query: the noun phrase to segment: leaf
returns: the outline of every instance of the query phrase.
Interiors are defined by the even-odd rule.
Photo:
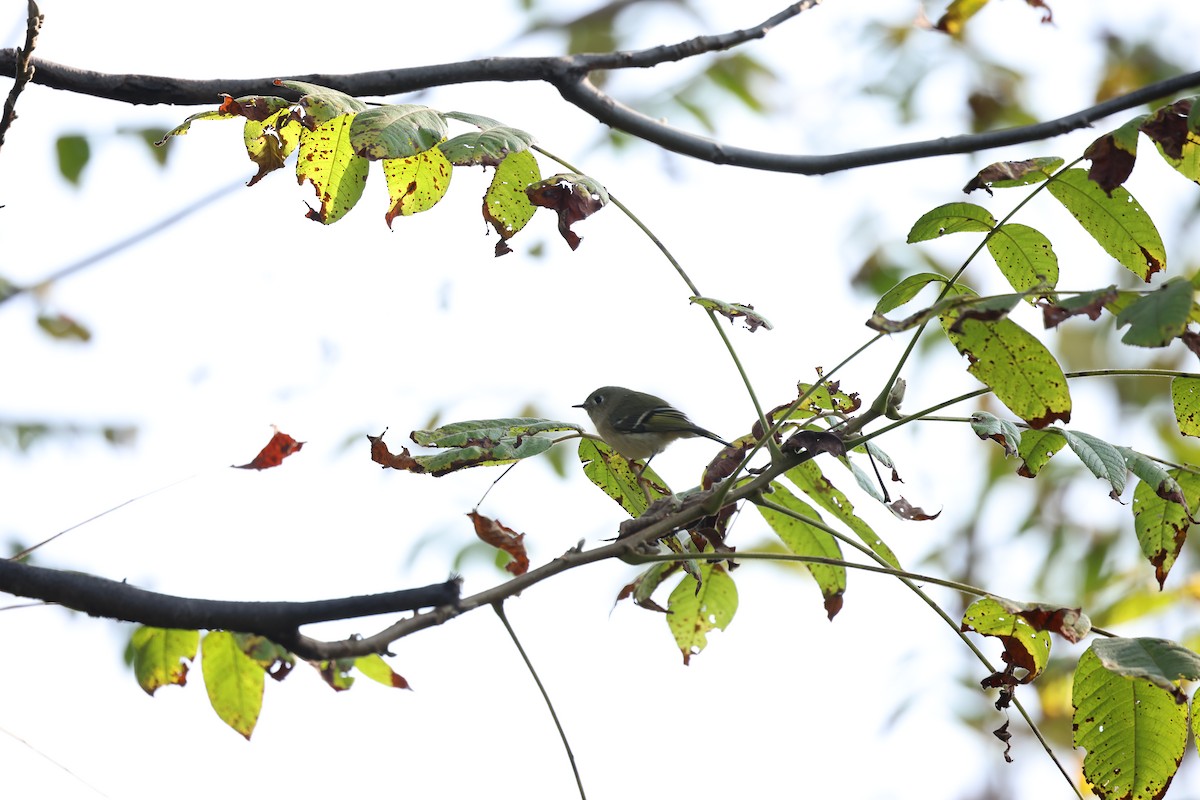
[[[808,461],[788,470],[785,474],[806,496],[853,531],[874,553],[896,569],[902,568],[896,555],[865,521],[855,513],[854,506],[848,497],[830,481],[813,461]]]
[[[527,186],[525,192],[530,202],[535,206],[544,207],[555,211],[558,217],[558,231],[573,251],[579,246],[581,239],[571,228],[574,223],[584,220],[608,204],[609,200],[607,191],[601,184],[588,176],[575,173],[567,173],[555,175]]]
[[[377,654],[371,654],[354,658],[354,666],[365,676],[385,686],[403,689],[411,689],[407,680],[393,670],[387,662]]]
[[[335,691],[345,691],[351,688],[355,679],[350,673],[353,666],[353,660],[346,658],[321,661],[316,664],[320,677]]]
[[[1047,180],[1065,161],[1060,157],[1040,157],[1022,161],[996,162],[981,170],[962,190],[967,194],[981,187],[990,193],[990,188],[1010,188],[1023,186]]]
[[[920,273],[905,278],[882,295],[874,309],[874,315],[882,315],[906,303],[918,294],[923,288],[931,283],[945,284],[947,280],[945,276],[932,273]]]
[[[796,555],[836,559],[843,559],[839,543],[829,533],[792,516],[765,506],[755,505],[763,518],[788,549]],[[831,620],[840,610],[847,583],[845,566],[819,563],[803,563],[816,581],[824,598],[827,616]],[[770,498],[775,503],[802,517],[822,522],[820,515],[802,499],[792,494],[783,484],[772,482]]]
[[[1117,316],[1117,327],[1131,326],[1121,339],[1124,344],[1145,347],[1164,347],[1186,330],[1192,312],[1194,288],[1188,280],[1178,277],[1169,280],[1157,290],[1139,298],[1120,310]]]
[[[440,146],[448,161],[456,166],[469,166],[473,165],[496,166],[510,154],[527,150],[536,141],[532,135],[522,130],[506,126],[491,118],[464,112],[446,112],[443,116],[472,124],[482,130],[461,134],[450,139]]]
[[[924,214],[912,227],[906,241],[911,244],[958,232],[988,232],[995,226],[996,220],[987,210],[977,205],[968,203],[953,203],[940,206]]]
[[[410,437],[416,444],[427,447],[460,447],[476,445],[489,446],[502,439],[518,439],[545,433],[552,433],[568,431],[581,432],[581,428],[575,424],[540,418],[522,417],[470,420],[446,424],[432,430],[418,430],[411,432]]]
[[[525,151],[509,155],[500,163],[484,197],[483,214],[485,219],[501,237],[494,251],[497,257],[512,252],[506,242],[527,224],[537,209],[526,194],[526,187],[540,180],[540,171],[536,160],[530,152]]]
[[[1151,219],[1124,187],[1116,187],[1109,196],[1080,169],[1073,169],[1062,173],[1049,183],[1047,189],[1076,219],[1107,253],[1132,272],[1146,281],[1155,273],[1165,269],[1166,253],[1161,238]]]
[[[385,160],[382,164],[389,195],[389,209],[384,216],[389,229],[395,216],[406,216],[425,211],[437,204],[448,191],[452,175],[452,167],[439,147],[435,146],[423,152],[408,158]]]
[[[211,631],[204,637],[201,647],[201,663],[204,680],[211,706],[221,719],[248,740],[252,734],[261,710],[265,676],[263,668],[243,652],[233,633],[225,631]]]
[[[987,4],[988,0],[952,0],[947,7],[943,15],[935,25],[935,29],[956,37],[961,36],[969,19],[977,13]]]
[[[138,683],[147,694],[153,695],[158,688],[167,685],[186,685],[189,667],[187,663],[195,659],[199,643],[199,632],[194,630],[167,629],[141,626],[134,631],[131,641],[134,671]]]
[[[1104,135],[1092,142],[1084,152],[1084,157],[1093,161],[1087,174],[1089,178],[1109,195],[1116,187],[1125,183],[1132,171],[1135,163],[1138,141],[1138,130],[1141,123],[1147,117],[1143,115],[1130,120],[1115,130]]]
[[[523,542],[525,535],[505,526],[497,519],[493,519],[480,514],[473,510],[467,514],[472,521],[476,534],[480,540],[507,553],[512,559],[504,568],[513,575],[522,575],[527,571],[530,563]]]
[[[1193,181],[1200,180],[1200,137],[1192,121],[1198,112],[1195,98],[1186,98],[1159,108],[1153,113],[1142,118],[1141,130],[1154,142],[1163,159],[1187,179]]]
[[[970,417],[972,429],[980,439],[992,439],[998,443],[1004,448],[1006,457],[1018,455],[1018,450],[1021,440],[1021,432],[1013,423],[999,418],[987,412],[978,411],[972,413]]]
[[[1150,681],[1129,679],[1106,669],[1096,651],[1109,640],[1098,640],[1081,657],[1075,671],[1072,690],[1074,745],[1088,749],[1083,764],[1083,773],[1097,795],[1103,798],[1158,798],[1165,793],[1183,756],[1187,737],[1187,708]]]
[[[960,326],[957,312],[949,312],[940,318],[949,339],[961,354],[966,355],[970,363],[967,371],[990,388],[1002,403],[1033,428],[1040,429],[1056,421],[1069,422],[1071,411],[1071,400],[1065,375],[1053,356],[1040,341],[1008,318],[989,322],[966,320]]]
[[[1124,458],[1115,446],[1090,434],[1076,431],[1062,430],[1062,434],[1070,448],[1094,476],[1108,482],[1112,488],[1111,494],[1115,499],[1125,490],[1127,471]]]
[[[1092,321],[1098,319],[1103,309],[1119,296],[1115,284],[1105,288],[1082,293],[1067,299],[1059,299],[1055,302],[1042,301],[1043,323],[1046,330],[1055,327],[1070,317],[1085,313]]]
[[[88,328],[71,317],[63,313],[54,314],[38,313],[37,323],[40,328],[52,337],[58,340],[84,342],[90,341],[92,334]]]
[[[732,323],[738,317],[744,318],[745,326],[750,332],[754,332],[760,327],[770,331],[774,326],[764,317],[754,310],[753,305],[747,305],[723,301],[711,298],[693,296],[689,298],[690,302],[720,314],[725,317]]]
[[[1035,630],[1056,633],[1071,643],[1078,643],[1092,631],[1091,619],[1078,608],[1066,608],[1050,605],[1031,603],[1014,603],[997,598],[1006,609],[1018,615],[1031,625]]]
[[[931,521],[936,519],[940,515],[941,511],[932,514],[919,507],[914,507],[905,498],[901,497],[892,503],[885,505],[896,516],[901,519],[913,521]]]
[[[311,182],[320,202],[320,210],[310,208],[306,216],[323,224],[332,224],[345,215],[357,202],[362,194],[368,174],[369,160],[354,154],[350,141],[349,132],[354,114],[345,114],[331,119],[301,138],[297,164],[297,183]]]
[[[264,120],[247,119],[242,133],[248,157],[259,167],[258,171],[246,185],[252,186],[271,172],[282,167],[286,159],[298,146],[303,128],[300,123],[290,116],[290,108],[284,108]]]
[[[1200,436],[1200,378],[1178,376],[1172,379],[1171,388],[1172,402],[1176,420],[1181,434],[1188,436]]]
[[[1037,230],[1028,226],[1010,223],[998,227],[993,235],[987,241],[987,246],[1000,271],[1012,287],[1020,293],[1038,289],[1051,290],[1057,285],[1059,274],[1057,258],[1047,237]],[[1033,297],[1026,297],[1029,302],[1033,302]]]
[[[75,186],[79,186],[82,173],[90,159],[90,146],[86,137],[79,134],[60,135],[56,140],[55,145],[59,171],[62,177]]]
[[[1018,447],[1018,453],[1023,463],[1017,473],[1023,477],[1032,478],[1036,476],[1055,453],[1066,445],[1066,439],[1058,428],[1050,428],[1042,431],[1032,430],[1022,432],[1021,441]]]
[[[437,145],[447,137],[448,129],[442,114],[426,106],[412,104],[381,105],[355,114],[350,127],[350,144],[355,154],[371,160],[406,158],[422,153]]]
[[[496,419],[463,421],[445,425],[431,431],[413,431],[409,436],[420,446],[443,448],[442,452],[430,455],[412,456],[405,447],[400,454],[392,454],[382,441],[383,433],[376,437],[369,436],[372,460],[385,467],[419,473],[429,473],[436,477],[470,467],[501,465],[538,455],[550,449],[556,441],[550,434],[561,431],[579,432],[580,428],[573,424],[535,418],[502,418]]]
[[[650,507],[646,497],[648,491],[651,501],[672,494],[662,480],[648,466],[635,475],[630,462],[610,448],[606,443],[588,438],[581,438],[578,450],[578,455],[585,474],[591,481],[626,510],[634,518],[640,517]]]
[[[811,384],[803,382],[797,384],[798,397],[808,395],[800,408],[815,412],[826,411],[834,411],[845,416],[857,412],[862,405],[862,400],[858,393],[848,393],[840,391],[840,381],[825,381],[815,387]]]
[[[632,597],[635,604],[645,609],[665,614],[669,612],[652,599],[653,593],[667,577],[680,569],[682,562],[657,562],[642,573],[633,581],[622,588],[617,597],[617,602],[628,597]]]
[[[340,91],[319,85],[299,81],[275,80],[275,84],[291,89],[301,94],[299,104],[305,113],[305,124],[310,130],[314,130],[337,117],[355,114],[368,110],[368,105]]]
[[[230,465],[234,468],[261,470],[278,466],[282,463],[283,459],[300,450],[306,442],[297,442],[294,438],[272,426],[274,430],[274,434],[267,444],[250,463],[239,465]]]
[[[191,123],[195,121],[222,119],[230,119],[235,117],[236,113],[229,113],[218,110],[209,110],[188,116],[182,123],[169,131],[158,141],[155,144],[160,147],[164,146],[171,137],[186,135],[189,132]]]
[[[1200,681],[1200,655],[1172,641],[1158,638],[1142,637],[1134,638],[1110,637],[1099,639],[1093,643],[1090,649],[1099,660],[1104,669],[1127,678],[1146,680],[1174,696],[1175,702],[1181,704],[1187,702],[1178,685],[1179,680]]]
[[[964,632],[971,631],[999,639],[1004,647],[1002,659],[1011,668],[1005,672],[1010,675],[1012,667],[1022,669],[1026,674],[1022,677],[1012,676],[1013,681],[1023,684],[1031,682],[1044,670],[1049,660],[1051,645],[1049,634],[1045,631],[1036,629],[1023,617],[1017,614],[995,598],[985,597],[972,603],[964,613],[960,629]]]
[[[1200,504],[1200,477],[1189,471],[1179,469],[1165,470],[1141,456],[1143,463],[1139,463],[1131,458],[1130,463],[1137,468],[1139,480],[1133,492],[1132,509],[1135,532],[1142,551],[1155,570],[1155,576],[1161,590],[1169,573],[1181,550],[1193,519],[1190,509]]]
[[[735,583],[721,563],[705,562],[700,565],[702,580],[699,584],[694,577],[686,575],[671,593],[668,602],[667,622],[673,636],[682,653],[684,664],[689,664],[691,656],[698,654],[707,646],[707,633],[714,629],[724,630],[731,621],[737,610],[738,596]]]

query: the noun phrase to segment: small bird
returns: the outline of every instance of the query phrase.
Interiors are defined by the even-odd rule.
[[[661,452],[676,439],[701,436],[714,440],[728,447],[730,444],[714,433],[692,423],[685,414],[671,406],[659,397],[621,387],[607,386],[593,391],[584,402],[573,406],[587,412],[602,439],[621,455],[630,460],[648,459]]]

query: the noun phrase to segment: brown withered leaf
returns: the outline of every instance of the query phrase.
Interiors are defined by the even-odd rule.
[[[1091,630],[1091,620],[1077,608],[1067,608],[1050,605],[1033,604],[1028,606],[1017,606],[1013,612],[1022,617],[1034,628],[1039,631],[1047,631],[1058,634],[1071,643],[1079,643]]]
[[[927,512],[920,508],[912,506],[905,498],[901,497],[887,506],[896,516],[902,519],[917,521],[927,521],[936,519],[940,515],[941,510],[931,515]]]
[[[291,103],[283,98],[272,96],[248,96],[236,99],[229,95],[222,93],[220,97],[224,98],[218,109],[219,112],[243,117],[250,120],[261,122],[265,120],[291,104]]]
[[[756,444],[756,440],[749,436],[744,436],[732,442],[731,446],[723,448],[708,464],[702,476],[701,483],[701,488],[707,490],[725,478],[733,474],[748,452]]]
[[[843,457],[846,452],[844,443],[840,437],[834,433],[827,431],[818,431],[803,429],[792,434],[783,444],[780,448],[785,452],[799,453],[802,449],[814,454],[829,453],[837,457]]]
[[[1072,298],[1051,302],[1045,299],[1038,300],[1038,305],[1042,310],[1044,328],[1049,329],[1055,327],[1070,317],[1083,314],[1093,321],[1098,319],[1105,306],[1118,298],[1118,293],[1115,284],[1104,289],[1085,293]]]
[[[425,472],[424,467],[413,458],[406,447],[402,447],[400,454],[392,454],[383,441],[383,437],[387,429],[379,435],[375,436],[367,435],[370,445],[371,460],[385,468],[390,468],[418,473]]]
[[[1184,331],[1178,338],[1196,355],[1200,357],[1200,333],[1193,331],[1189,329]]]
[[[529,186],[525,191],[529,201],[535,205],[553,210],[558,216],[558,227],[560,234],[574,251],[579,245],[582,239],[571,230],[571,225],[583,220],[603,208],[608,199],[603,187],[582,175],[556,175]]]
[[[1116,139],[1114,132],[1109,132],[1093,141],[1084,152],[1084,157],[1091,160],[1088,177],[1111,196],[1112,191],[1126,181],[1132,172],[1137,154],[1122,146]]]
[[[1192,106],[1192,99],[1182,99],[1173,104],[1159,108],[1141,124],[1140,130],[1159,145],[1166,156],[1177,161],[1183,158],[1183,147],[1188,141],[1188,129],[1187,118]]]
[[[282,463],[283,459],[300,450],[306,442],[299,442],[273,425],[274,434],[265,447],[256,455],[252,461],[242,465],[230,465],[234,468],[261,470],[278,466]]]
[[[991,164],[980,171],[963,188],[964,193],[968,194],[977,189],[982,189],[993,195],[991,187],[995,183],[1004,186],[1017,186],[1032,182],[1044,181],[1048,176],[1047,168],[1054,164],[1062,164],[1061,159],[1045,158],[1039,158],[1019,161],[1004,161]]]
[[[525,534],[519,533],[504,525],[497,519],[492,519],[482,515],[473,510],[466,515],[471,518],[477,535],[482,541],[507,553],[512,557],[512,561],[505,565],[505,569],[513,575],[522,575],[527,571],[530,563],[523,544]]]
[[[1013,759],[1011,755],[1011,741],[1012,735],[1008,732],[1009,722],[1006,720],[1001,726],[992,732],[995,737],[1005,744],[1005,749],[1003,755],[1006,763],[1012,763]]]

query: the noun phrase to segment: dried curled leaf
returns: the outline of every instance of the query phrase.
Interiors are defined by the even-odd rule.
[[[299,442],[273,425],[274,434],[266,446],[256,455],[252,461],[242,465],[230,465],[234,468],[261,470],[278,466],[282,463],[283,459],[300,450],[306,442]]]
[[[527,571],[530,563],[523,542],[525,535],[505,526],[497,519],[493,519],[480,514],[473,510],[467,514],[471,519],[477,535],[480,540],[509,554],[513,558],[504,568],[513,575],[522,575]]]

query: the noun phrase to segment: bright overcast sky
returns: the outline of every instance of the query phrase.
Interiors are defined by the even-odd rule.
[[[483,469],[439,479],[379,470],[361,435],[389,429],[394,448],[428,421],[510,416],[532,401],[540,415],[586,423],[574,405],[597,386],[616,382],[664,395],[703,425],[731,438],[747,430],[753,412],[711,327],[670,268],[614,207],[576,226],[585,242],[571,253],[543,211],[499,261],[477,208],[489,175],[461,168],[437,209],[386,228],[382,175],[375,171],[356,210],[328,229],[303,218],[311,187],[297,187],[288,168],[51,289],[41,301],[86,323],[96,335],[87,347],[54,342],[37,332],[29,297],[0,308],[5,369],[0,417],[139,425],[137,447],[114,449],[92,439],[44,441],[27,454],[0,449],[5,516],[0,537],[29,544],[148,491],[164,489],[47,545],[36,563],[90,572],[176,595],[242,600],[315,599],[390,590],[445,580],[454,554],[473,540],[467,513],[498,473]],[[958,639],[914,598],[883,578],[852,574],[844,612],[830,625],[812,581],[767,566],[742,566],[738,618],[685,668],[661,616],[612,601],[634,568],[602,563],[539,584],[506,606],[558,707],[591,798],[644,797],[679,790],[691,797],[954,797],[981,791],[978,776],[1000,760],[1000,744],[956,721],[961,712],[1000,726],[989,696],[961,689]],[[249,744],[212,714],[197,669],[187,685],[146,697],[120,659],[130,628],[40,606],[0,613],[7,656],[0,663],[0,760],[11,797],[118,798],[285,795],[572,797],[575,789],[565,756],[533,683],[494,616],[485,609],[397,643],[392,663],[416,691],[391,691],[367,680],[336,694],[303,664],[281,685],[269,681],[262,716]],[[527,131],[617,193],[667,243],[705,294],[757,306],[777,330],[730,333],[767,406],[794,398],[794,386],[866,342],[870,303],[847,288],[848,278],[877,241],[900,241],[921,211],[954,199],[979,163],[960,157],[819,179],[749,173],[666,156],[651,147],[596,148],[602,129],[544,85],[473,84],[403,99],[487,115]],[[505,3],[355,4],[353,15],[304,1],[271,11],[242,3],[46,3],[38,56],[83,68],[202,78],[350,72],[499,55],[552,54],[561,42],[519,36],[522,18]],[[0,156],[0,275],[21,284],[35,280],[250,174],[236,122],[200,123],[176,143],[165,172],[121,128],[172,126],[200,108],[133,107],[30,86]],[[916,3],[829,1],[748,48],[781,72],[770,122],[723,104],[721,139],[786,152],[831,152],[963,131],[963,116],[937,99],[961,96],[962,75],[935,73],[918,99],[932,121],[910,132],[897,128],[889,101],[843,100],[841,76],[881,68],[858,26],[863,17],[898,22],[916,17]],[[1023,42],[1012,62],[1040,77],[1029,93],[1046,117],[1084,108],[1099,64],[1078,46],[1098,27],[1129,24],[1127,4],[1055,4],[1056,26],[1040,26],[1037,12],[1015,2],[994,4],[995,40]],[[562,481],[544,464],[526,463],[495,488],[481,509],[527,534],[535,564],[613,535],[622,512],[577,473]],[[899,459],[910,501],[948,512],[937,524],[902,526],[857,494],[854,502],[907,562],[972,510],[923,463],[920,442],[907,434],[883,444]],[[783,3],[711,1],[703,23],[661,5],[637,19],[639,47],[756,24]],[[257,473],[227,469],[251,458],[274,424],[309,444],[280,469]],[[56,136],[86,132],[94,153],[79,190],[60,180],[52,156]],[[691,485],[714,445],[696,439],[678,445],[654,465],[676,488]],[[1136,13],[1179,42],[1195,42],[1200,10],[1164,0]],[[1068,794],[1047,759],[1025,739],[1014,752],[1023,781],[1048,797]],[[950,353],[936,381],[912,381],[911,408],[975,385]],[[843,387],[869,395],[904,344],[897,338],[845,373]],[[1002,159],[1077,152],[1094,134],[988,154]],[[617,77],[613,91],[639,97],[687,67]],[[734,531],[743,550],[764,539],[762,522],[748,509]],[[481,558],[462,567],[470,593],[500,580]],[[389,620],[352,620],[316,632],[333,638],[379,630]],[[0,24],[14,45],[24,3],[7,3]],[[982,457],[970,435],[948,442],[947,458]]]

